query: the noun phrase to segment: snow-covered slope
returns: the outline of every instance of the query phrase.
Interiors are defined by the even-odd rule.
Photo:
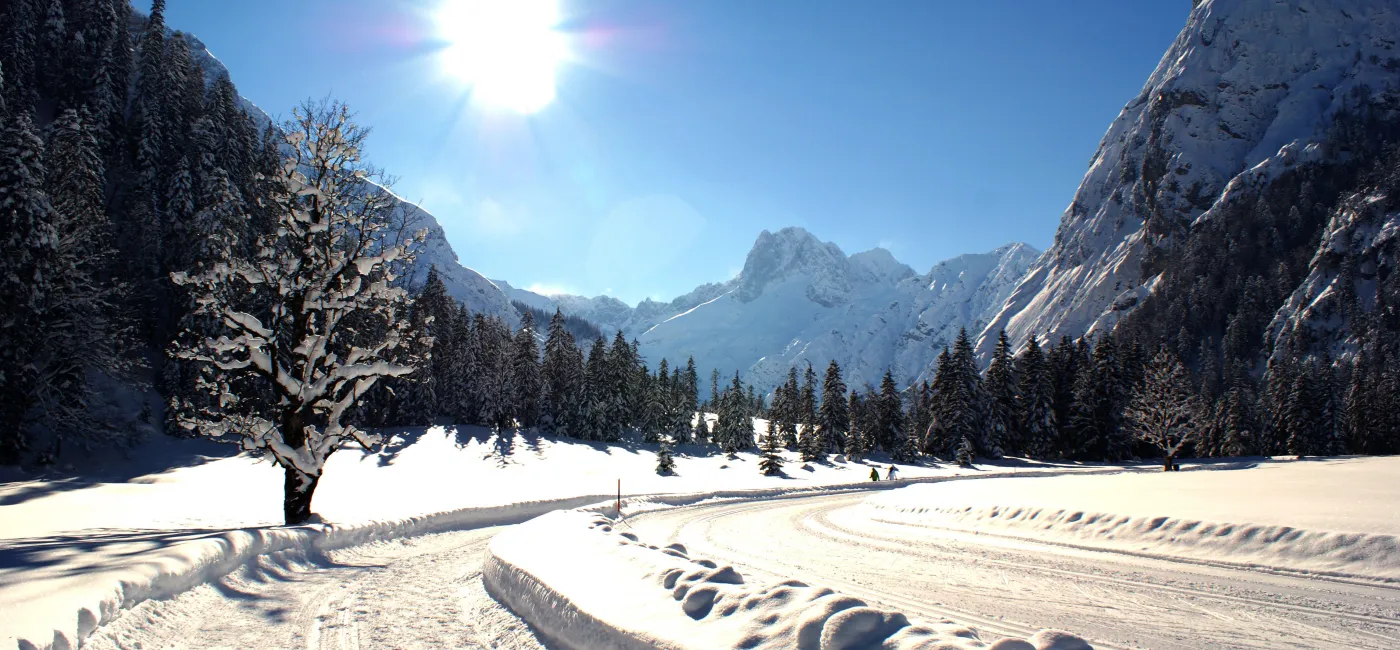
[[[982,335],[978,350],[987,352],[1002,327],[1019,343],[1033,332],[1054,337],[1107,330],[1149,290],[1152,278],[1142,276],[1141,262],[1149,239],[1169,235],[1214,206],[1233,179],[1262,164],[1267,166],[1308,150],[1307,144],[1319,141],[1350,90],[1363,84],[1378,89],[1394,83],[1400,36],[1400,5],[1390,0],[1207,0],[1196,3],[1184,28],[1136,98],[1127,105],[1106,134],[1073,201],[1064,214],[1053,246],[1013,293]]]
[[[450,295],[474,312],[500,315],[513,323],[518,316],[503,292],[481,274],[461,264],[436,217],[409,201],[400,198],[399,215],[410,215],[414,229],[426,229],[427,238],[419,250],[413,275],[409,280],[411,288],[421,287],[431,267],[437,266]],[[195,61],[209,81],[228,73],[226,67],[197,38],[187,35]],[[240,96],[242,107],[262,129],[273,122],[272,117],[248,99]]]
[[[800,228],[761,233],[733,287],[638,334],[642,351],[648,359],[682,359],[694,354],[703,376],[715,367],[725,374],[738,369],[746,381],[766,390],[783,380],[790,367],[805,368],[808,362],[821,373],[833,358],[844,368],[848,385],[876,384],[888,367],[902,386],[928,377],[937,352],[953,341],[961,327],[978,331],[1039,254],[1026,244],[1012,244],[984,254],[965,255],[941,263],[922,276],[895,260],[888,251],[877,249],[847,257],[836,245],[823,242]]]

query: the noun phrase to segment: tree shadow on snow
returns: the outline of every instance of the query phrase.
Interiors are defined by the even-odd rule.
[[[403,451],[417,443],[422,439],[429,429],[428,427],[418,427],[391,431],[381,431],[383,443],[371,449],[362,450],[362,457],[375,456],[378,467],[384,467],[392,465]]]
[[[205,438],[175,438],[162,434],[129,449],[107,448],[73,460],[73,470],[50,468],[30,473],[6,467],[0,475],[0,506],[16,505],[53,494],[83,489],[109,483],[128,483],[165,474],[178,469],[198,466],[239,455],[242,451],[237,445]]]
[[[183,543],[233,532],[254,532],[262,528],[220,529],[215,527],[177,530],[145,530],[141,529],[97,530],[80,534],[65,534],[0,541],[0,572],[15,569],[31,569],[48,568],[62,564],[68,566],[62,570],[61,575],[79,575],[95,570],[116,568],[138,562],[147,554],[171,548]]]

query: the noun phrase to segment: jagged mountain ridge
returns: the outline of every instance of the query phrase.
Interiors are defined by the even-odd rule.
[[[1380,89],[1393,83],[1400,29],[1400,9],[1392,2],[1377,0],[1208,0],[1196,3],[1186,25],[1136,98],[1125,107],[1105,136],[1070,207],[1065,212],[1053,246],[1014,291],[980,336],[978,351],[986,355],[1003,327],[1018,344],[1033,333],[1053,337],[1106,332],[1151,293],[1156,272],[1143,273],[1146,253],[1219,205],[1232,186],[1265,184],[1280,172],[1323,155],[1318,143],[1352,91],[1363,84]]]
[[[961,327],[975,333],[985,325],[1040,252],[1024,244],[1011,244],[988,253],[964,255],[940,263],[924,275],[897,261],[886,249],[876,249],[848,256],[836,245],[824,242],[799,227],[760,233],[740,274],[727,282],[704,285],[668,303],[646,300],[633,309],[613,297],[542,296],[497,282],[511,297],[542,308],[558,308],[639,340],[642,355],[653,365],[664,357],[674,363],[693,355],[703,376],[716,368],[724,375],[738,370],[745,381],[767,391],[785,378],[790,367],[804,369],[809,362],[820,372],[833,359],[842,365],[850,385],[876,384],[888,368],[902,386],[931,377],[931,364],[943,347],[952,343]]]

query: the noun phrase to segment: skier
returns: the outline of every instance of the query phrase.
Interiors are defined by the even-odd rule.
[[[889,468],[887,480],[895,480],[897,470],[896,466],[892,464]]]
[[[876,482],[879,480],[878,469],[872,466],[870,476],[871,481]]]

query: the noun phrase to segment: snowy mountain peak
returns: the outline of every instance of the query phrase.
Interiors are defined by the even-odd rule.
[[[735,295],[740,301],[749,302],[761,295],[768,286],[791,280],[807,281],[807,297],[814,302],[827,306],[832,306],[846,301],[849,297],[851,280],[851,265],[845,254],[835,244],[823,242],[802,228],[788,227],[774,233],[766,230],[760,234],[747,257]]]
[[[982,334],[979,352],[987,353],[1002,328],[1019,344],[1032,333],[1051,336],[1088,334],[1110,330],[1150,286],[1152,278],[1141,275],[1145,251],[1214,207],[1234,179],[1255,169],[1284,168],[1286,164],[1271,165],[1321,140],[1332,120],[1354,89],[1364,86],[1379,89],[1394,85],[1395,45],[1400,39],[1400,5],[1390,0],[1209,0],[1195,4],[1188,22],[1139,93],[1110,126],[1072,202],[1064,214],[1052,248],[1013,293],[999,315]]]
[[[863,275],[862,280],[869,282],[897,282],[916,275],[913,269],[897,260],[889,250],[882,248],[875,248],[870,250],[852,255],[850,261],[855,270]]]

